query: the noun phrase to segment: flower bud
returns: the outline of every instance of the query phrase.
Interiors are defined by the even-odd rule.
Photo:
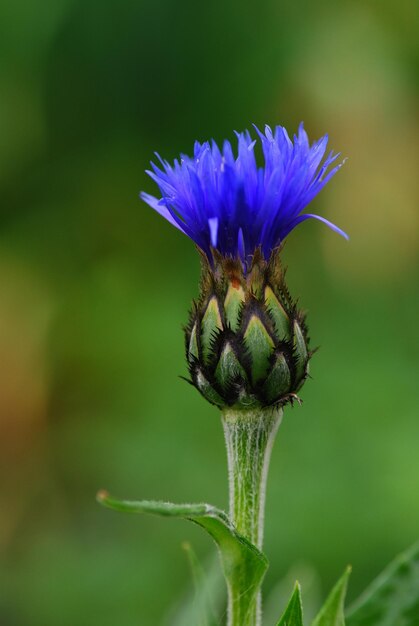
[[[287,289],[279,256],[279,250],[275,250],[267,262],[258,248],[255,253],[248,269],[241,260],[223,256],[216,251],[212,251],[213,263],[209,262],[206,255],[202,255],[202,269],[200,297],[194,304],[186,331],[186,353],[192,383],[208,401],[222,408],[229,407],[244,409],[284,404],[294,398],[307,377],[310,354],[304,315],[298,310]]]

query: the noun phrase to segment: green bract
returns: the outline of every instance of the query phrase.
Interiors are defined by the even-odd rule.
[[[308,362],[311,355],[308,346],[307,330],[302,312],[298,310],[288,291],[279,257],[279,251],[275,250],[267,262],[257,249],[246,272],[241,260],[223,257],[214,250],[212,265],[203,255],[200,297],[194,305],[186,332],[186,351],[192,382],[208,401],[222,408],[229,407],[243,409],[281,405],[294,398],[308,375]]]

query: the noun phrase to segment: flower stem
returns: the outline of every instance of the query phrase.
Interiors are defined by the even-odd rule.
[[[273,444],[282,416],[282,408],[267,408],[255,410],[234,410],[230,409],[222,411],[222,420],[227,448],[229,483],[230,518],[240,534],[261,550],[263,542],[264,514],[266,486],[270,457]],[[261,598],[260,591],[255,597],[254,604],[243,613],[244,609],[241,599],[245,591],[238,580],[229,588],[228,609],[228,626],[261,626]]]

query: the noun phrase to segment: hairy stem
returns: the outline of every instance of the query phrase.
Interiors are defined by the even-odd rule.
[[[230,518],[240,534],[261,550],[263,541],[265,496],[269,462],[274,439],[282,417],[282,409],[268,409],[253,410],[226,410],[222,412],[222,421],[224,429],[228,460],[230,512]],[[244,610],[241,600],[246,589],[241,588],[240,580],[229,587],[228,626],[261,626],[261,593],[255,594],[254,604]]]

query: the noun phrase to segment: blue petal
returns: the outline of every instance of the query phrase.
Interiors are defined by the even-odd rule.
[[[347,240],[349,240],[349,235],[344,231],[334,224],[325,218],[321,216],[314,214],[304,214],[295,219],[290,225],[289,232],[299,224],[307,219],[312,218],[319,220],[325,224],[335,232],[341,235]]]
[[[239,228],[238,236],[237,241],[237,245],[238,255],[242,261],[245,261],[246,255],[245,244],[243,232],[242,228]]]
[[[327,134],[311,145],[302,122],[292,140],[283,126],[265,127],[263,132],[255,125],[257,140],[253,139],[248,131],[236,132],[237,157],[229,141],[224,142],[221,150],[215,142],[195,142],[192,158],[183,154],[171,164],[156,154],[160,166],[153,163],[147,173],[159,187],[161,198],[142,193],[141,198],[173,225],[187,235],[211,258],[211,248],[215,248],[222,254],[240,258],[244,262],[259,246],[266,258],[298,224],[309,218],[318,219],[346,238],[348,234],[321,216],[301,213],[342,166],[343,162],[333,166],[340,155],[329,152],[325,158],[328,139]],[[264,163],[262,167],[257,166],[254,149],[258,139],[261,145]]]
[[[174,219],[169,211],[166,207],[161,205],[159,201],[154,197],[144,192],[141,192],[140,197],[144,201],[169,222],[184,233],[186,233],[181,226]]]
[[[217,247],[217,243],[218,227],[219,221],[217,217],[213,218],[208,218],[209,229],[210,227],[211,243],[212,247],[215,248]]]

